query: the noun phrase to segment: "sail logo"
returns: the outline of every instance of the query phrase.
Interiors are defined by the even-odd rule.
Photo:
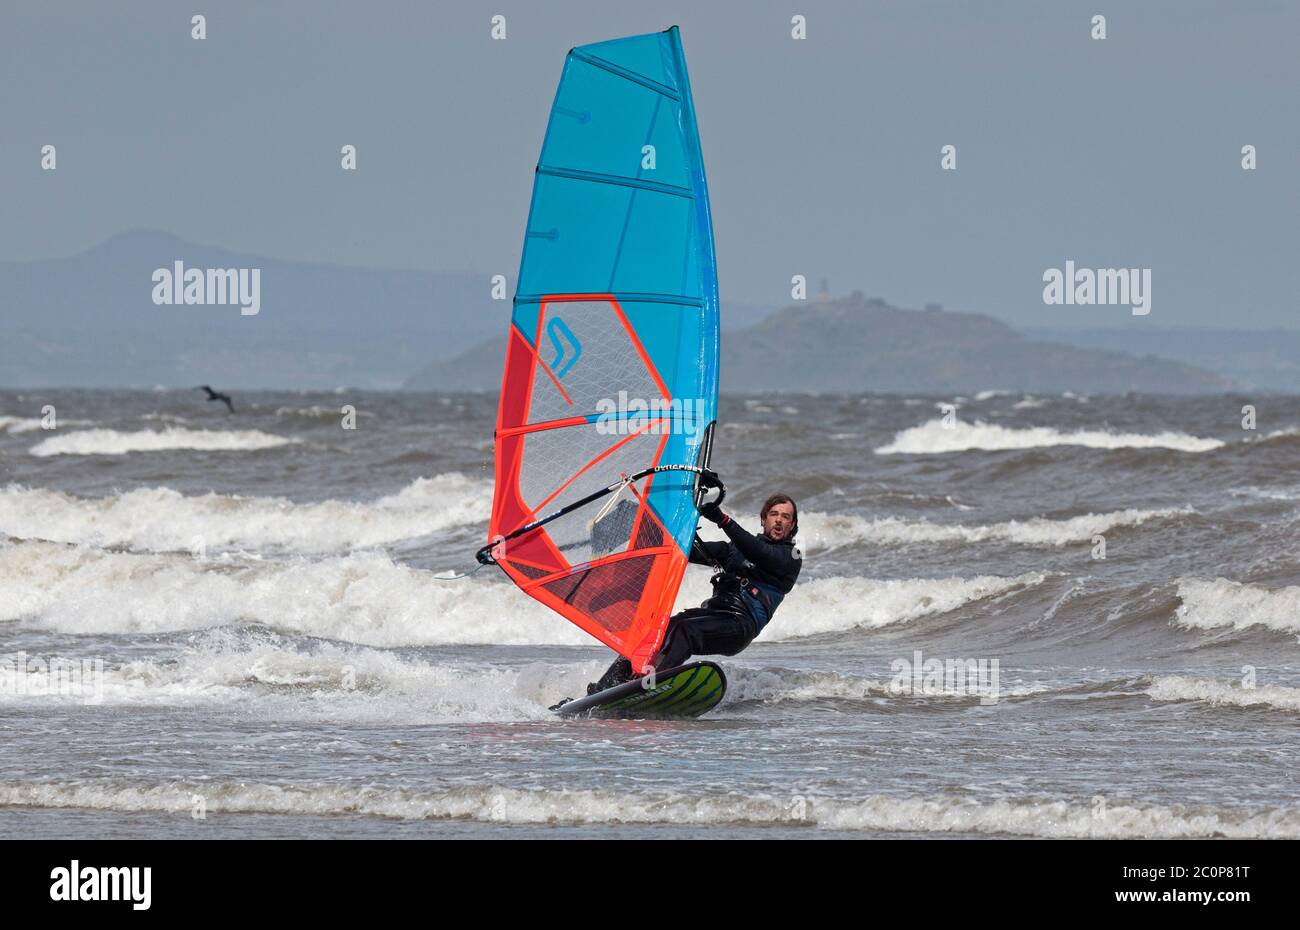
[[[78,859],[72,859],[68,868],[59,867],[52,870],[49,877],[53,880],[50,890],[50,899],[56,901],[131,901],[133,909],[139,911],[148,910],[151,905],[151,867],[81,867]]]
[[[708,424],[706,402],[701,398],[678,398],[666,399],[661,396],[650,399],[629,396],[626,391],[620,390],[617,398],[602,398],[596,402],[597,417],[595,421],[597,432],[604,434],[629,435],[640,433],[698,436]]]
[[[151,295],[154,305],[239,305],[242,316],[252,316],[260,313],[260,269],[254,268],[185,268],[182,261],[176,260],[171,268],[155,268],[151,279],[155,285]]]
[[[895,659],[889,664],[893,677],[886,689],[890,695],[915,695],[952,697],[971,696],[978,697],[981,705],[997,704],[1000,698],[1000,671],[998,659],[951,659],[924,658],[920,649],[914,651],[911,661],[904,658]]]
[[[547,332],[556,351],[556,356],[550,366],[557,379],[563,378],[580,357],[582,349],[581,343],[560,317],[552,317],[547,324]]]
[[[1151,284],[1152,270],[1148,268],[1076,268],[1074,260],[1067,260],[1064,269],[1047,268],[1041,277],[1046,286],[1043,291],[1043,302],[1048,305],[1131,305],[1133,315],[1148,315],[1151,309]]]

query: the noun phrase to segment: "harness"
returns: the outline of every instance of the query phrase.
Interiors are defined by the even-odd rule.
[[[756,625],[759,631],[769,622],[777,607],[783,599],[783,595],[769,586],[746,577],[720,570],[711,580],[715,598],[726,598],[738,606],[743,606],[744,612]]]
[[[770,620],[785,596],[783,592],[767,584],[728,570],[712,557],[705,556],[719,570],[710,578],[714,593],[709,602],[718,601],[713,606],[743,615],[752,621],[760,631]],[[701,551],[706,552],[697,534],[692,545],[698,545]]]

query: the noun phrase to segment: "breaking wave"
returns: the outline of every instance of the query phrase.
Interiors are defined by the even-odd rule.
[[[77,544],[163,551],[194,549],[276,548],[305,553],[323,553],[375,546],[418,537],[456,525],[487,522],[492,492],[490,483],[471,479],[456,472],[418,479],[399,492],[368,503],[329,500],[315,503],[295,503],[285,499],[214,494],[187,496],[168,488],[147,488],[95,499],[80,498],[54,490],[29,489],[14,485],[0,490],[0,534]]]
[[[985,525],[939,524],[924,521],[910,522],[891,517],[868,519],[853,515],[837,515],[813,512],[800,516],[800,537],[810,551],[860,543],[879,544],[946,542],[976,543],[990,541],[1003,541],[1037,547],[1058,547],[1077,542],[1090,542],[1093,536],[1120,527],[1139,526],[1150,521],[1171,519],[1195,513],[1191,508],[1147,510],[1130,509],[1100,514],[1087,514],[1060,520],[1036,518]]]
[[[257,430],[223,431],[197,430],[175,427],[165,429],[125,432],[109,429],[90,429],[48,438],[38,443],[29,450],[31,455],[42,457],[58,455],[123,455],[127,453],[180,450],[213,451],[252,451],[279,447],[298,442],[297,439],[280,437]]]
[[[154,785],[107,780],[93,781],[0,783],[0,806],[190,814],[197,795],[210,813],[258,813],[367,816],[400,820],[457,820],[519,824],[803,825],[811,829],[843,831],[1011,835],[1068,838],[1189,838],[1193,837],[1300,838],[1300,808],[1256,808],[1203,805],[1168,806],[1115,803],[1100,809],[1090,803],[1047,800],[981,801],[945,796],[836,798],[812,793],[781,795],[739,792],[676,792],[528,789],[486,784],[402,788],[377,785],[300,785],[239,782],[176,782]]]
[[[1209,581],[1184,577],[1178,581],[1177,596],[1183,602],[1176,611],[1175,622],[1186,627],[1204,629],[1229,628],[1241,630],[1257,625],[1283,632],[1300,634],[1300,587],[1268,589],[1219,578]]]
[[[1264,707],[1300,713],[1300,689],[1281,686],[1264,686],[1246,688],[1218,680],[1180,676],[1161,676],[1156,679],[1146,693],[1154,700],[1174,702],[1199,702],[1217,706],[1252,707]]]
[[[1049,427],[1014,428],[980,422],[970,423],[959,421],[947,428],[941,418],[898,432],[891,442],[874,450],[878,454],[932,454],[979,450],[990,451],[1013,450],[1068,445],[1105,449],[1138,448],[1164,448],[1187,452],[1204,452],[1224,446],[1222,440],[1196,437],[1181,433],[1168,431],[1150,435],[1099,431],[1062,432]]]

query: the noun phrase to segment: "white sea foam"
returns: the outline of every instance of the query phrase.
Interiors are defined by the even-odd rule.
[[[1243,497],[1267,500],[1276,500],[1287,501],[1300,500],[1300,488],[1295,487],[1283,488],[1262,488],[1255,486],[1246,486],[1227,490],[1230,496],[1237,497]]]
[[[888,702],[898,698],[890,689],[890,683],[895,673],[888,665],[880,667],[877,679],[827,671],[804,671],[776,668],[752,668],[729,663],[726,670],[728,682],[726,702],[761,701],[765,703],[798,702],[822,700],[873,701]],[[977,702],[980,698],[964,688],[950,687],[945,683],[935,691],[914,695],[908,695],[908,699],[964,698]],[[1042,693],[1052,689],[1041,685],[1009,687],[1004,685],[1000,689],[1001,698],[1016,697]]]
[[[1259,442],[1265,442],[1274,440],[1294,437],[1300,434],[1300,427],[1294,426],[1272,431],[1258,439]]]
[[[381,786],[264,784],[252,782],[175,782],[152,784],[101,780],[93,781],[0,782],[0,806],[189,814],[195,794],[202,797],[208,813],[258,813],[365,816],[403,820],[457,820],[519,824],[803,825],[811,829],[871,832],[1003,834],[1066,838],[1183,837],[1300,838],[1300,808],[1253,808],[1111,804],[1102,810],[1084,801],[977,801],[942,796],[839,798],[804,792],[797,797],[737,791],[722,793],[524,789],[493,784],[451,785],[414,789]]]
[[[770,642],[906,622],[955,610],[967,603],[1005,594],[1041,584],[1047,576],[1040,573],[1029,573],[1016,577],[980,576],[969,578],[919,578],[880,580],[854,576],[801,580],[790,594],[785,597],[773,622],[762,631],[757,641]],[[706,573],[687,571],[677,602],[677,609],[701,603],[711,592]],[[700,533],[707,540],[722,534],[711,526]]]
[[[841,515],[812,512],[800,515],[800,540],[810,552],[862,543],[885,545],[942,542],[977,543],[989,541],[1003,541],[1036,547],[1059,547],[1072,543],[1087,543],[1096,535],[1118,527],[1139,526],[1149,521],[1172,518],[1194,513],[1190,508],[1177,509],[1145,510],[1130,509],[1099,514],[1087,514],[1059,520],[1039,518],[983,525],[939,524],[923,521],[906,521],[892,517],[868,519],[850,514]]]
[[[203,545],[210,550],[274,548],[306,553],[338,552],[420,537],[449,527],[488,521],[492,484],[453,473],[418,479],[397,493],[369,503],[334,501],[295,503],[284,499],[213,494],[186,496],[168,488],[148,488],[89,500],[56,491],[10,486],[0,490],[0,534],[70,543],[161,551],[187,550]]]
[[[263,561],[221,556],[198,559],[183,555],[124,553],[38,542],[0,545],[0,618],[72,634],[179,631],[253,622],[279,630],[378,646],[417,644],[589,644],[588,636],[512,586],[498,580],[446,579],[393,562],[378,552],[363,552],[315,560]],[[857,578],[818,579],[797,585],[761,638],[770,641],[905,622],[954,610],[966,603],[1042,583],[1043,574],[1013,578],[994,577],[888,580]],[[688,574],[678,605],[698,604],[710,594],[706,572]]]
[[[1177,595],[1182,602],[1175,615],[1175,622],[1187,627],[1206,629],[1226,628],[1241,629],[1256,626],[1291,633],[1300,633],[1300,586],[1269,589],[1219,578],[1209,581],[1192,578],[1183,578],[1178,581]]]
[[[547,708],[561,698],[579,693],[604,670],[608,656],[593,649],[591,660],[561,664],[535,662],[520,668],[454,664],[372,647],[325,641],[303,641],[249,628],[220,628],[193,635],[181,652],[107,664],[81,689],[61,693],[20,686],[22,653],[0,654],[0,704],[19,705],[90,703],[112,706],[222,707],[228,712],[260,718],[415,724],[497,722],[525,719],[549,719]],[[727,705],[751,701],[774,703],[826,700],[889,702],[897,698],[888,689],[893,670],[883,666],[877,679],[830,672],[748,667],[729,662]],[[1026,696],[1050,690],[1043,686],[1002,687],[1002,697]],[[919,700],[971,697],[965,688],[917,696]]]
[[[904,831],[997,834],[1062,838],[1180,838],[1203,837],[1252,838],[1300,838],[1300,808],[1234,808],[1219,806],[1169,806],[1128,804],[1117,801],[1102,808],[1089,803],[1069,803],[1061,801],[996,801],[980,803],[962,799],[904,799],[876,796],[856,804],[811,802],[819,827],[847,830]]]
[[[57,455],[122,455],[127,453],[178,450],[215,451],[252,451],[283,446],[300,440],[272,435],[258,430],[232,430],[228,431],[198,430],[170,427],[159,431],[150,430],[126,432],[109,429],[89,429],[48,438],[36,444],[29,450],[32,455],[41,457]]]
[[[1246,688],[1226,682],[1210,679],[1180,676],[1161,676],[1156,679],[1146,693],[1154,700],[1176,702],[1202,702],[1217,706],[1256,707],[1266,707],[1300,713],[1300,688],[1269,685]]]
[[[44,419],[34,417],[28,418],[5,415],[0,415],[0,433],[19,434],[44,429]],[[87,420],[61,420],[56,422],[60,428],[90,425],[95,421]]]
[[[762,701],[770,703],[785,701],[805,701],[827,699],[866,700],[887,696],[888,676],[883,680],[853,676],[832,672],[816,672],[769,668],[755,669],[729,665],[727,669],[727,702],[742,701]]]
[[[300,557],[286,562],[252,561],[225,556],[197,560],[183,555],[121,553],[43,543],[24,542],[0,547],[0,620],[15,620],[66,633],[166,632],[252,622],[280,630],[373,645],[485,643],[505,644],[590,643],[589,637],[510,585],[476,578],[448,580],[395,563],[381,553],[365,552],[310,561]]]
[[[944,614],[976,601],[999,596],[1041,584],[1047,576],[1041,574],[1025,574],[1017,577],[981,576],[970,578],[923,578],[880,580],[854,577],[817,579],[799,584],[783,602],[775,619],[760,635],[759,641],[780,641],[814,635],[876,628]]]
[[[0,654],[0,705],[87,703],[114,706],[220,707],[225,712],[262,719],[310,719],[354,723],[412,724],[486,722],[551,718],[547,708],[561,698],[579,693],[607,664],[599,659],[559,667],[534,663],[521,669],[446,665],[375,648],[317,641],[304,648],[271,633],[224,629],[197,634],[197,641],[175,657],[138,659],[104,668],[82,692],[50,695],[15,686],[22,656]]]
[[[339,423],[344,417],[341,405],[331,406],[312,405],[307,407],[279,406],[273,412],[278,417],[295,417],[318,420],[328,423]],[[360,419],[368,418],[374,415],[369,410],[355,410],[355,418]]]
[[[1182,433],[1169,431],[1153,434],[1116,433],[1100,431],[1062,432],[1049,427],[1014,428],[979,422],[955,421],[951,428],[945,427],[941,418],[898,432],[891,442],[874,450],[879,454],[931,454],[978,450],[994,451],[1070,445],[1104,449],[1137,448],[1165,448],[1188,452],[1203,452],[1224,446],[1221,440],[1196,437]]]

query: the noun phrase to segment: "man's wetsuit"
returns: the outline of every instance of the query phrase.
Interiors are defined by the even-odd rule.
[[[691,655],[735,655],[745,648],[770,621],[783,598],[793,587],[802,566],[801,555],[791,537],[776,542],[765,535],[754,536],[724,515],[720,525],[730,541],[705,542],[695,539],[689,558],[692,563],[717,566],[720,570],[712,579],[713,595],[699,607],[686,609],[670,618],[664,642],[652,665],[661,670],[681,666]],[[589,694],[635,678],[629,661],[621,655],[594,686],[589,686]]]

